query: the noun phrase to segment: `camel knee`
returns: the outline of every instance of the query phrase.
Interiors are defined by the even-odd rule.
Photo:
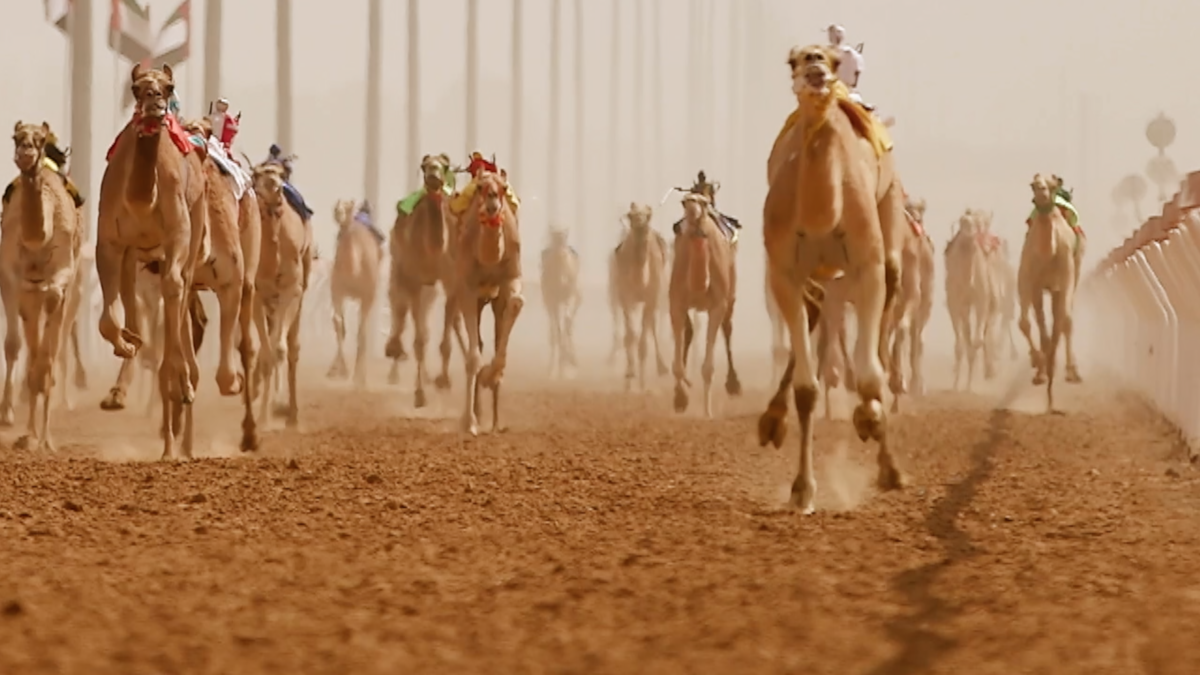
[[[802,419],[811,417],[815,409],[818,396],[817,386],[814,384],[806,384],[794,387],[794,400],[798,416]]]

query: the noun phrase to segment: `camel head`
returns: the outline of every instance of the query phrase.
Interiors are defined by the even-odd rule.
[[[481,202],[479,209],[479,222],[487,227],[500,228],[502,224],[508,186],[504,177],[500,174],[483,171],[477,179],[477,195]]]
[[[918,199],[906,198],[905,210],[909,213],[911,217],[919,223],[923,223],[927,207],[926,200],[922,198]]]
[[[819,45],[810,45],[802,48],[793,48],[789,53],[787,62],[792,71],[793,90],[802,103],[808,100],[828,100],[832,92],[832,84],[837,81],[836,73],[841,59],[833,49]]]
[[[568,246],[569,230],[560,226],[552,226],[549,230],[549,247],[552,249],[563,249]]]
[[[355,205],[354,200],[340,199],[335,202],[334,209],[334,218],[340,229],[344,229],[352,222],[355,209]]]
[[[706,215],[710,202],[708,198],[702,194],[690,193],[685,194],[681,201],[684,209],[685,230],[692,234],[702,235],[701,224]]]
[[[26,123],[19,121],[15,125],[13,138],[14,146],[14,162],[22,174],[28,176],[36,175],[44,157],[47,140],[52,134],[48,123],[44,122],[39,125]]]
[[[982,232],[981,219],[982,214],[972,209],[967,209],[959,219],[958,224],[958,231],[965,236],[974,236]]]
[[[202,118],[186,121],[181,124],[186,131],[194,135],[199,136],[204,139],[209,138],[212,134],[212,125],[210,119]]]
[[[170,100],[175,90],[172,67],[164,63],[161,69],[147,68],[138,63],[133,69],[131,74],[135,111],[141,119],[138,130],[140,136],[156,135],[160,130],[162,123],[168,112]]]
[[[446,175],[451,163],[450,158],[445,153],[437,155],[425,155],[422,159],[420,166],[423,177],[423,183],[427,194],[434,195],[440,195],[445,185]]]
[[[253,183],[254,189],[260,201],[270,214],[276,217],[281,217],[284,204],[283,186],[284,182],[284,168],[277,163],[265,163],[257,166],[253,169]]]
[[[1057,185],[1055,179],[1051,176],[1049,177],[1039,173],[1034,176],[1031,183],[1031,187],[1033,194],[1033,202],[1039,211],[1045,212],[1053,208],[1056,189]]]
[[[630,204],[629,212],[622,217],[628,225],[633,236],[643,240],[649,235],[653,211],[650,206],[638,204],[634,202]]]

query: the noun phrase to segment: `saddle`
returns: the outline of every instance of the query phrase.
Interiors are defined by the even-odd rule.
[[[164,117],[163,124],[167,131],[168,136],[180,153],[186,155],[190,153],[194,147],[191,136],[182,126],[175,115],[169,113]],[[121,137],[129,126],[139,124],[142,119],[141,113],[135,111],[130,123],[119,132],[106,154],[106,161],[111,161]]]

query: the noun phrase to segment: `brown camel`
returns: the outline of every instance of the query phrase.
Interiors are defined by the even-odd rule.
[[[164,305],[164,350],[159,376],[163,423],[164,458],[175,457],[177,441],[181,440],[183,456],[191,457],[194,441],[194,419],[192,405],[200,376],[190,322],[184,321],[184,313],[195,304],[189,301],[198,267],[208,262],[214,245],[208,222],[207,187],[203,158],[166,107],[175,87],[172,70],[165,64],[160,71],[138,65],[132,70],[132,87],[136,101],[134,118],[123,130],[112,148],[101,185],[96,254],[97,271],[104,300],[99,324],[100,332],[119,358],[133,358],[143,341],[135,332],[139,326],[136,296],[137,263],[157,265]],[[223,393],[232,394],[241,386],[226,354],[217,379]],[[117,325],[117,301],[125,309],[125,326]]]
[[[568,244],[568,232],[563,229],[551,229],[549,245],[542,252],[540,270],[541,274],[540,285],[544,306],[550,321],[550,376],[562,377],[577,367],[577,362],[573,336],[574,321],[583,300],[579,287],[580,262],[578,253]]]
[[[509,339],[523,306],[519,221],[507,198],[508,188],[506,175],[482,171],[475,180],[477,187],[466,212],[462,215],[460,235],[455,259],[458,269],[456,289],[452,295],[457,298],[466,327],[468,346],[465,356],[466,396],[461,422],[464,431],[474,436],[478,434],[478,423],[482,406],[479,387],[492,389],[493,415],[493,432],[500,429],[500,390],[506,366]],[[480,326],[483,307],[491,304],[494,320],[494,354],[490,363],[482,365]]]
[[[652,229],[651,223],[653,212],[650,206],[631,203],[628,213],[623,216],[627,229],[621,242],[613,253],[610,279],[624,329],[623,343],[626,357],[625,381],[627,390],[632,388],[635,377],[635,362],[634,347],[637,346],[636,375],[640,389],[645,389],[646,360],[651,342],[654,348],[658,375],[663,376],[669,372],[661,350],[658,333],[660,305],[667,266],[667,243],[664,237]],[[639,305],[641,309],[640,322],[635,318]]]
[[[20,172],[8,207],[4,209],[4,224],[0,229],[9,238],[16,238],[17,257],[15,275],[18,284],[16,298],[5,298],[6,306],[15,300],[29,350],[25,379],[30,405],[26,435],[18,439],[17,446],[53,453],[55,446],[50,434],[51,395],[55,382],[56,368],[62,365],[64,340],[79,303],[77,281],[81,244],[80,213],[60,176],[45,165],[45,146],[51,131],[47,123],[39,125],[17,122],[14,129],[15,163]]]
[[[283,190],[285,179],[283,167],[276,163],[264,163],[254,168],[252,181],[257,198],[257,215],[261,221],[263,234],[261,262],[258,272],[255,322],[264,350],[255,379],[255,384],[262,396],[260,416],[264,420],[272,411],[277,377],[285,360],[287,364],[288,402],[279,412],[284,418],[288,428],[298,427],[297,370],[300,353],[301,318],[304,296],[308,288],[314,254],[313,231],[310,223],[285,201]]]
[[[370,321],[378,289],[379,274],[384,252],[382,244],[366,226],[354,220],[354,202],[350,200],[337,200],[334,209],[334,216],[339,229],[330,282],[334,328],[337,339],[337,354],[327,374],[329,378],[342,379],[349,375],[344,350],[346,334],[344,312],[346,300],[358,300],[360,309],[354,377],[355,386],[365,387],[367,381],[366,366],[368,334],[370,330]]]
[[[443,313],[443,330],[439,351],[441,358],[441,371],[434,384],[441,389],[450,388],[449,365],[452,350],[451,335],[457,335],[460,346],[465,345],[457,301],[449,295],[454,286],[454,242],[457,236],[456,222],[448,215],[446,178],[450,167],[449,156],[443,154],[423,156],[420,168],[423,178],[423,191],[405,201],[416,200],[410,209],[399,208],[390,238],[391,266],[388,290],[391,313],[391,331],[384,354],[393,361],[388,380],[394,384],[399,383],[399,364],[405,357],[401,341],[406,316],[412,315],[414,325],[413,347],[417,363],[414,406],[420,409],[427,404],[424,385],[427,378],[426,349],[429,338],[429,315],[436,297],[436,286],[440,283],[446,295]]]
[[[162,305],[162,292],[157,273],[143,265],[137,265],[135,299],[138,304],[137,316],[140,325],[137,333],[144,340],[135,358],[122,359],[115,383],[100,404],[101,409],[108,411],[124,410],[129,389],[132,385],[139,368],[149,376],[149,397],[147,401],[147,416],[152,415],[160,397],[157,383],[159,367],[162,361],[164,332]],[[193,319],[203,317],[199,324],[193,327],[194,348],[198,351],[207,322],[203,306],[198,295],[190,293],[188,301],[198,305],[190,314]]]
[[[922,368],[924,349],[923,332],[932,314],[935,252],[932,242],[924,228],[923,221],[926,208],[925,199],[906,199],[904,213],[908,227],[903,230],[900,283],[896,300],[887,316],[888,323],[885,329],[885,347],[891,346],[890,356],[885,354],[885,362],[889,377],[889,388],[893,395],[892,412],[898,412],[901,397],[909,391],[905,370],[905,355],[912,378],[913,390],[919,395],[924,393],[924,381]]]
[[[1029,345],[1031,364],[1036,371],[1032,384],[1047,386],[1047,410],[1053,412],[1053,390],[1056,355],[1060,339],[1066,340],[1066,380],[1070,383],[1081,382],[1076,363],[1072,345],[1074,291],[1078,276],[1076,247],[1082,244],[1055,202],[1055,182],[1039,173],[1035,175],[1031,184],[1035,211],[1026,234],[1018,274],[1018,286],[1020,301],[1020,315],[1019,326]],[[1049,332],[1046,327],[1043,293],[1051,294],[1053,329]],[[1033,306],[1039,329],[1040,345],[1035,347],[1032,337],[1028,311]]]
[[[985,214],[968,209],[959,219],[957,230],[945,248],[946,280],[946,302],[955,333],[954,389],[958,390],[964,360],[967,366],[966,389],[971,391],[977,359],[981,351],[984,378],[990,380],[995,376],[995,359],[993,351],[992,331],[998,310],[998,281],[995,277]]]
[[[715,369],[713,351],[719,329],[724,335],[728,365],[728,371],[725,387],[730,396],[741,395],[741,387],[732,358],[732,320],[736,298],[736,263],[733,245],[710,217],[709,201],[706,196],[689,192],[683,196],[684,219],[674,244],[675,251],[669,284],[670,314],[675,346],[673,372],[676,381],[674,407],[676,412],[685,412],[688,402],[687,388],[691,386],[686,375],[687,357],[693,334],[691,311],[707,312],[705,354],[700,371],[704,386],[704,415],[709,418],[713,417],[711,384]]]
[[[809,281],[845,273],[856,315],[855,374],[860,402],[852,416],[859,438],[879,441],[878,484],[885,489],[900,488],[904,481],[889,447],[882,396],[884,368],[880,355],[884,318],[897,294],[906,229],[903,198],[885,129],[869,112],[850,100],[849,91],[834,76],[840,59],[831,49],[816,45],[790,51],[788,60],[799,105],[788,120],[772,148],[768,164],[769,189],[764,206],[764,239],[773,295],[788,326],[792,344],[792,360],[768,408],[759,421],[759,443],[781,446],[784,437],[788,384],[792,384],[801,429],[800,468],[792,486],[791,502],[805,513],[813,512],[816,489],[813,453],[813,415],[818,394],[817,365],[809,330],[809,312],[802,293]]]

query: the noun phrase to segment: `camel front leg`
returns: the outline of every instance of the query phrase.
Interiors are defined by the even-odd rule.
[[[671,371],[668,367],[664,357],[658,330],[661,324],[661,306],[656,295],[643,306],[643,332],[648,330],[653,347],[655,358],[656,374],[660,377],[668,375]]]
[[[135,356],[142,343],[141,338],[132,332],[128,315],[132,311],[136,311],[126,302],[124,287],[126,282],[127,268],[135,265],[126,258],[132,258],[132,252],[117,243],[100,240],[96,247],[96,266],[103,299],[103,305],[99,322],[99,331],[102,337],[112,345],[116,356],[127,359]],[[118,325],[116,306],[121,299],[126,317],[124,329]]]
[[[632,390],[635,377],[639,380],[641,389],[645,391],[644,364],[634,321],[633,316],[635,309],[632,303],[623,303],[621,309],[625,331],[623,344],[626,357],[625,382],[625,388],[627,392]],[[645,322],[644,318],[646,309],[643,309],[643,332]],[[635,358],[635,346],[640,347]]]
[[[159,388],[162,405],[164,445],[162,459],[172,459],[175,455],[175,444],[178,427],[175,423],[175,413],[178,406],[190,407],[195,398],[195,386],[192,382],[187,361],[189,352],[194,356],[194,349],[190,341],[185,346],[184,341],[191,333],[189,325],[185,330],[184,314],[187,308],[188,294],[192,292],[184,275],[185,258],[187,254],[185,241],[172,241],[167,244],[165,259],[163,263],[160,283],[163,302],[162,310],[164,329],[162,360],[159,370]]]
[[[28,394],[29,406],[26,429],[26,434],[17,439],[15,447],[22,450],[40,448],[40,440],[37,422],[39,405],[45,392],[46,380],[50,377],[44,372],[49,360],[45,352],[45,346],[42,342],[42,325],[44,309],[49,306],[49,298],[39,291],[22,289],[19,298],[21,323],[25,336],[25,341],[28,346],[28,358],[24,383]]]
[[[420,288],[413,288],[409,286],[401,286],[401,281],[393,275],[393,280],[388,290],[388,297],[391,315],[391,326],[389,338],[385,346],[385,357],[392,361],[387,380],[389,385],[397,385],[401,382],[400,363],[408,358],[408,354],[403,350],[402,336],[409,313],[414,312],[414,326],[420,323],[420,318],[415,315],[419,310],[414,308],[420,305]]]
[[[458,340],[461,353],[465,355],[468,350],[468,343],[463,334],[463,325],[459,310],[460,302],[448,289],[452,286],[443,282],[443,288],[445,296],[442,334],[439,346],[439,354],[441,358],[441,371],[434,381],[435,387],[441,390],[450,390],[451,382],[449,374],[449,365],[452,353],[451,335]]]
[[[1032,338],[1032,328],[1029,315],[1033,302],[1032,293],[1021,293],[1019,300],[1019,311],[1018,328],[1026,340],[1029,349],[1030,367],[1036,370],[1039,375],[1041,372],[1041,359],[1040,350],[1036,347]]]
[[[332,379],[343,379],[347,377],[349,372],[344,353],[344,345],[346,334],[344,311],[345,298],[340,294],[334,294],[332,301],[332,322],[336,340],[336,354],[326,377]]]
[[[20,301],[17,281],[14,277],[16,270],[0,270],[0,296],[3,302],[6,318],[6,332],[4,342],[6,365],[3,398],[0,402],[0,426],[13,426],[15,417],[13,399],[14,382],[17,363],[21,352],[22,342],[20,319]]]
[[[721,324],[721,330],[724,342],[728,369],[725,385],[725,390],[729,396],[736,397],[742,395],[742,387],[734,363],[732,353],[733,315],[733,303],[732,302]]]
[[[1051,336],[1046,321],[1043,291],[1039,290],[1033,294],[1032,304],[1039,335],[1038,349],[1032,353],[1037,355],[1034,361],[1036,371],[1032,382],[1036,387],[1046,383],[1047,379],[1048,362],[1051,356],[1048,352]]]
[[[253,396],[261,396],[259,418],[264,420],[269,419],[273,411],[273,400],[275,392],[274,380],[276,371],[280,366],[280,354],[273,348],[272,335],[273,328],[266,305],[260,296],[255,302],[254,311],[254,322],[260,343],[268,347],[262,350],[253,381]]]
[[[430,314],[435,297],[435,291],[433,287],[423,287],[416,290],[415,297],[416,301],[412,308],[414,330],[413,349],[416,362],[416,376],[414,396],[414,407],[419,409],[427,406],[427,398],[425,390],[425,383],[428,378],[427,361],[427,350],[429,339],[429,326]]]
[[[287,352],[288,372],[287,376],[289,397],[285,424],[288,429],[294,429],[298,427],[298,395],[297,374],[301,345],[300,341],[301,329],[300,315],[302,310],[303,296],[298,301],[296,314],[292,319],[288,327],[288,345]]]
[[[64,290],[63,326],[55,355],[56,366],[61,372],[63,386],[59,389],[63,408],[68,411],[72,411],[74,407],[73,398],[71,394],[71,387],[64,385],[68,380],[68,376],[71,357],[70,343],[76,324],[80,301],[80,286],[75,280],[79,273],[77,261],[70,271],[70,277]],[[78,347],[76,342],[75,356],[78,362]]]
[[[461,418],[461,426],[463,431],[473,436],[478,436],[478,417],[476,413],[476,407],[478,378],[482,360],[481,351],[478,299],[470,289],[465,289],[458,294],[459,312],[463,319],[465,326],[467,345],[464,356],[465,394],[464,408]]]
[[[785,435],[787,407],[785,389],[789,375],[795,402],[800,430],[799,468],[791,486],[790,503],[804,514],[812,514],[815,510],[816,482],[814,460],[813,418],[818,394],[818,385],[814,347],[809,329],[808,308],[803,298],[803,289],[808,280],[803,274],[796,284],[784,275],[772,274],[770,278],[771,288],[782,318],[788,330],[792,351],[792,357],[775,398],[759,421],[759,443],[764,446],[769,440],[779,447]]]
[[[716,342],[725,318],[725,307],[716,309],[710,309],[706,323],[705,352],[703,361],[701,365],[701,375],[703,383],[704,411],[705,418],[713,419],[712,396],[712,382],[715,371],[715,350]]]
[[[679,306],[671,306],[670,315],[674,346],[674,355],[672,371],[675,380],[674,409],[676,413],[682,413],[686,411],[688,404],[688,397],[687,390],[692,385],[687,377],[686,362],[687,351],[690,341],[688,334],[691,330],[686,308]]]
[[[562,375],[561,358],[561,306],[551,302],[544,302],[548,320],[549,356],[547,369],[549,377],[555,378]]]
[[[215,380],[222,396],[233,396],[241,393],[244,386],[243,377],[234,367],[234,357],[235,353],[234,336],[239,327],[239,317],[243,296],[243,280],[239,277],[223,287],[216,293],[220,312],[219,345],[219,361]]]
[[[75,271],[71,269],[59,275],[44,297],[42,308],[46,315],[46,322],[39,356],[40,364],[42,406],[39,439],[39,449],[45,452],[55,452],[56,448],[50,433],[50,420],[52,393],[55,385],[56,361],[64,345],[63,338],[67,323],[70,287]]]
[[[880,352],[880,331],[887,296],[894,294],[894,283],[899,280],[899,270],[894,268],[895,263],[890,258],[882,264],[865,261],[859,271],[854,289],[857,330],[855,349],[855,366],[860,403],[853,412],[853,423],[860,440],[874,439],[879,443],[877,484],[882,490],[897,489],[903,486],[905,480],[896,466],[888,441],[885,415],[882,403],[883,368],[878,356]]]
[[[1065,378],[1068,383],[1075,384],[1083,383],[1079,373],[1073,346],[1073,289],[1064,292],[1061,314],[1056,313],[1055,320],[1056,330],[1061,323],[1061,334],[1065,342],[1066,362],[1066,369]]]
[[[372,318],[375,298],[373,292],[360,300],[359,324],[356,342],[356,354],[354,372],[354,383],[356,388],[365,389],[367,385],[366,361],[368,357],[368,347],[369,335],[372,328]]]
[[[259,450],[258,422],[253,413],[255,391],[253,374],[256,372],[260,351],[259,337],[257,333],[254,311],[257,304],[255,280],[247,278],[243,283],[238,312],[239,344],[238,349],[241,361],[243,381],[243,389],[242,393],[244,412],[242,424],[243,432],[240,448],[243,452]],[[264,422],[269,418],[262,416]]]
[[[950,314],[954,333],[954,349],[955,353],[953,371],[953,391],[959,391],[963,363],[968,358],[969,330],[969,324],[965,322],[960,312],[952,310]],[[970,386],[968,381],[967,390]]]
[[[483,385],[492,390],[493,402],[493,433],[501,429],[499,413],[500,389],[506,369],[508,348],[512,331],[524,305],[524,299],[521,294],[522,284],[520,278],[511,280],[500,289],[496,307],[498,315],[494,317],[495,327],[495,343],[492,361],[480,372],[479,379]]]

